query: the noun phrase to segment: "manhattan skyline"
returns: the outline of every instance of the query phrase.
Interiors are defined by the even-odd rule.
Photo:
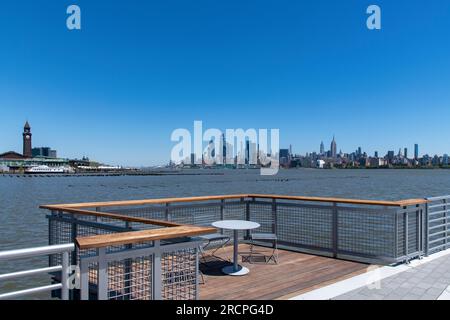
[[[449,152],[445,129],[450,119],[450,94],[447,87],[450,80],[450,47],[446,35],[450,22],[446,16],[450,9],[449,1],[376,1],[383,11],[382,31],[368,31],[365,25],[367,3],[359,1],[280,1],[210,3],[206,1],[191,3],[176,1],[171,5],[160,2],[130,1],[125,9],[121,3],[77,1],[82,9],[83,27],[81,31],[68,31],[65,27],[65,4],[45,0],[38,2],[3,3],[0,15],[0,38],[2,42],[0,53],[0,103],[2,114],[0,130],[0,151],[23,149],[19,138],[25,119],[32,123],[34,144],[56,148],[62,157],[73,158],[86,155],[101,162],[137,166],[167,164],[174,143],[170,141],[171,132],[178,128],[192,129],[193,120],[202,120],[207,128],[280,128],[280,148],[292,146],[295,154],[317,151],[323,139],[327,150],[334,133],[340,150],[351,152],[360,146],[369,154],[407,147],[412,154],[415,143],[420,144],[420,154],[439,155]]]

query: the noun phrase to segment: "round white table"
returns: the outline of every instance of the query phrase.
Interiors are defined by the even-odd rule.
[[[232,230],[234,231],[234,244],[233,261],[233,265],[224,267],[222,270],[225,274],[236,276],[241,276],[249,273],[249,269],[245,267],[238,265],[238,231],[243,230],[249,230],[259,228],[260,224],[251,221],[241,220],[220,220],[222,221],[217,221],[211,224],[216,228]]]

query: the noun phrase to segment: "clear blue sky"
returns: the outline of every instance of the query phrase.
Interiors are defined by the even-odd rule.
[[[450,0],[370,0],[311,0],[307,1],[261,0],[156,0],[148,1],[50,0],[8,1],[0,4],[0,151],[15,150],[21,152],[21,130],[27,118],[32,126],[34,146],[52,146],[64,157],[89,156],[93,159],[113,164],[144,165],[167,163],[173,144],[169,136],[175,128],[192,128],[194,120],[202,120],[207,128],[280,128],[281,146],[293,145],[294,152],[318,151],[322,139],[328,147],[334,133],[340,150],[349,153],[361,145],[366,152],[396,150],[407,146],[412,153],[414,143],[420,143],[421,153],[450,153],[448,134],[450,121]],[[82,31],[68,31],[66,27],[66,7],[77,3],[82,9]],[[376,3],[382,8],[382,31],[369,31],[366,27],[366,7]]]

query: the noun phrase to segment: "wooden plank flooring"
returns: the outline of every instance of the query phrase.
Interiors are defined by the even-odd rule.
[[[285,299],[365,272],[369,265],[361,263],[346,261],[283,250],[279,250],[279,265],[274,264],[271,260],[270,264],[263,263],[262,259],[255,258],[252,264],[244,261],[243,265],[250,269],[250,274],[239,277],[228,276],[221,273],[221,268],[231,262],[221,260],[206,254],[207,263],[200,266],[205,278],[206,283],[200,285],[200,299],[212,299],[236,300],[245,299],[251,300],[270,299]],[[232,245],[218,251],[215,255],[230,260],[232,259]],[[249,246],[242,243],[239,247],[240,254],[246,256],[249,251]],[[272,249],[260,247],[256,247],[255,251],[270,254]],[[241,255],[239,261],[241,262]]]

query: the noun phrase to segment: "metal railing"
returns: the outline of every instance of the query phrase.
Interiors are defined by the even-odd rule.
[[[86,248],[78,244],[77,239],[87,239],[98,236],[105,236],[117,233],[148,230],[158,231],[163,227],[175,227],[179,224],[150,219],[105,213],[101,212],[99,207],[96,211],[74,210],[66,207],[59,210],[53,210],[47,216],[49,223],[49,243],[53,244],[70,243],[77,243],[71,257],[72,264],[80,267],[80,287],[70,291],[70,299],[111,300],[130,300],[139,299],[144,300],[167,299],[198,299],[198,240],[184,237],[179,238],[176,234],[173,239],[149,241],[134,241],[132,236],[128,242],[117,245],[109,243],[103,247],[92,247]],[[60,256],[51,255],[49,262],[50,267],[60,264]]]
[[[170,243],[162,243],[158,240],[141,247],[118,251],[109,251],[105,248],[99,248],[96,254],[81,256],[80,261],[80,268],[81,300],[198,300],[198,275],[199,271],[198,254],[199,241],[194,239],[186,239],[185,241]]]
[[[405,206],[395,202],[378,203],[374,202],[360,203],[342,202],[338,199],[303,200],[291,199],[280,196],[261,196],[256,195],[235,199],[215,199],[211,201],[195,201],[191,203],[169,203],[132,207],[123,206],[108,208],[108,211],[125,216],[165,220],[183,224],[208,225],[217,220],[231,219],[250,220],[261,224],[259,232],[277,233],[279,248],[357,261],[382,264],[393,264],[408,261],[424,254],[424,236],[423,227],[425,208],[425,203],[405,202]],[[249,234],[242,234],[241,239],[245,240]],[[225,235],[229,232],[221,230]]]
[[[206,226],[217,220],[232,219],[249,220],[257,222],[262,226],[259,231],[277,233],[280,248],[370,263],[389,264],[404,262],[424,254],[425,234],[424,227],[425,199],[415,199],[400,201],[385,201],[350,199],[245,194],[245,195],[207,196],[201,197],[157,199],[78,204],[41,206],[53,211],[52,217],[67,218],[69,213],[78,220],[86,220],[84,213],[96,214],[101,210],[107,223],[112,219],[137,219],[137,221],[164,221],[176,224]],[[146,223],[133,223],[132,230],[146,229],[152,227]],[[248,233],[240,236],[244,239],[248,238]],[[90,216],[91,221],[100,217]],[[81,233],[77,230],[72,238]],[[229,231],[220,231],[226,234]]]
[[[38,257],[57,254],[62,255],[62,263],[58,265],[35,269],[27,270],[4,274],[0,275],[0,281],[3,281],[44,274],[60,273],[60,283],[37,287],[0,294],[0,299],[12,299],[43,292],[49,292],[57,290],[61,290],[61,298],[64,300],[68,300],[69,296],[69,285],[68,281],[69,263],[69,253],[74,250],[74,243],[70,244],[58,245],[33,248],[14,250],[0,252],[0,262],[14,260]]]
[[[428,199],[426,214],[426,226],[425,230],[427,231],[426,238],[426,248],[425,250],[427,255],[433,253],[450,248],[450,195],[448,196],[426,198]]]
[[[210,226],[213,221],[229,219],[251,220],[260,223],[260,232],[269,232],[277,234],[279,248],[357,261],[381,264],[394,264],[408,261],[426,254],[434,243],[437,232],[430,233],[430,212],[435,206],[424,199],[416,199],[400,201],[383,201],[260,195],[253,194],[203,197],[142,200],[80,204],[41,206],[51,211],[49,215],[49,243],[54,244],[75,242],[81,237],[104,235],[103,239],[113,239],[108,234],[192,225]],[[136,242],[109,242],[102,247],[78,247],[72,252],[71,262],[81,268],[81,292],[71,291],[72,299],[196,299],[198,295],[198,254],[196,241],[186,237],[183,241],[163,240]],[[50,267],[58,265],[60,257],[51,256]],[[249,233],[242,233],[241,240],[248,240]],[[448,201],[442,197],[432,201]],[[445,231],[445,242],[450,235]],[[219,230],[225,234],[229,231]]]

